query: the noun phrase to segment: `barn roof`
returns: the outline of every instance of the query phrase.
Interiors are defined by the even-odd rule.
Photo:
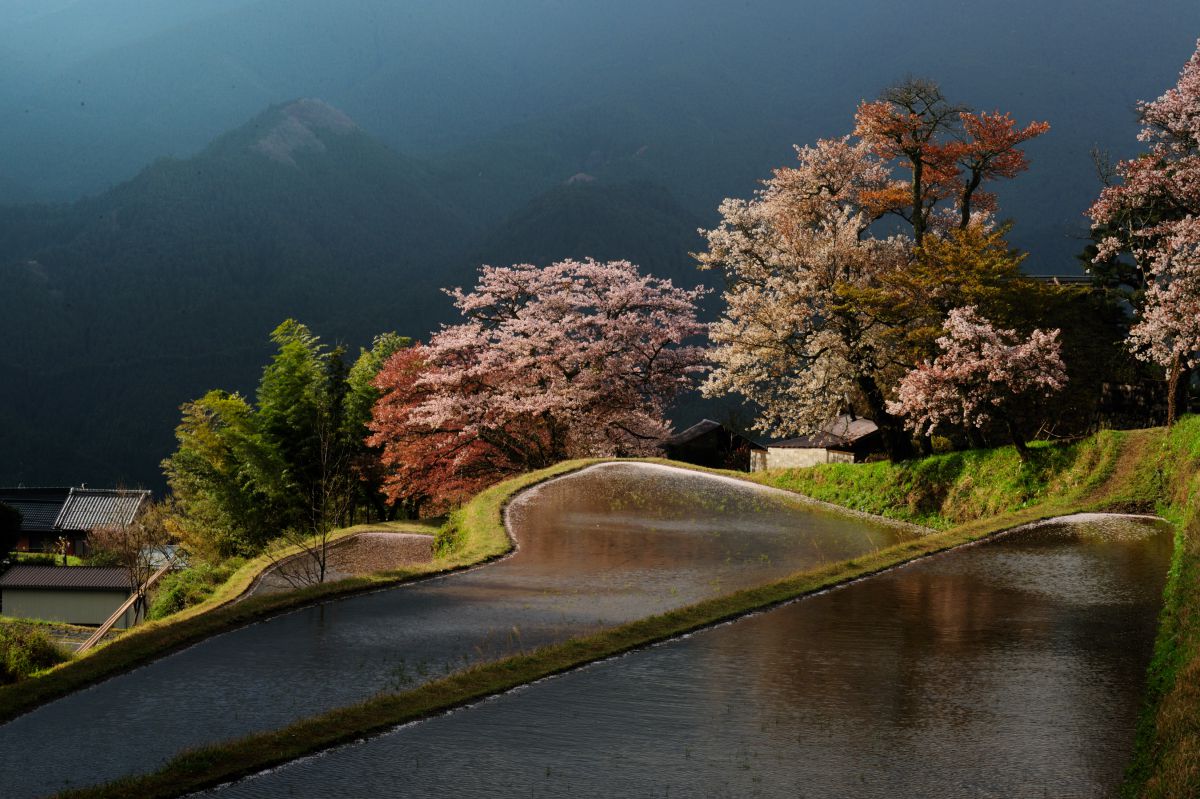
[[[22,530],[27,532],[86,531],[109,524],[128,524],[133,520],[141,506],[149,497],[150,492],[145,490],[95,489],[67,487],[22,488],[0,488],[0,501],[18,510],[22,516]]]
[[[128,573],[120,567],[17,565],[8,569],[0,578],[0,588],[67,589],[77,590],[98,589],[129,589],[129,580]]]
[[[852,446],[858,441],[878,431],[877,425],[871,420],[844,414],[829,421],[817,432],[812,435],[783,440],[769,445],[773,448],[835,448]]]

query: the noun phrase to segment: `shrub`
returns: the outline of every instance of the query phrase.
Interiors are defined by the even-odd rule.
[[[24,565],[57,565],[61,563],[61,557],[50,553],[20,553],[17,560]]]
[[[165,575],[159,583],[148,612],[148,619],[161,619],[204,601],[245,562],[240,558],[232,558],[216,566],[204,563]]]
[[[53,666],[70,658],[69,654],[51,640],[47,634],[42,630],[19,624],[0,623],[0,684],[12,683],[27,677],[35,672]]]

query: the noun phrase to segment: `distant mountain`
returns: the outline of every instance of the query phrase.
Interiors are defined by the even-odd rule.
[[[66,473],[48,440],[61,433],[82,461],[107,464],[104,477],[141,482],[155,479],[157,460],[169,451],[178,405],[210,387],[250,388],[266,355],[265,335],[287,315],[302,318],[328,337],[363,343],[377,331],[399,327],[424,331],[444,317],[448,304],[439,298],[440,274],[477,235],[473,223],[440,198],[426,172],[364,134],[349,118],[322,102],[302,100],[273,108],[216,141],[192,159],[162,159],[127,183],[69,207],[19,207],[0,209],[0,338],[7,343],[0,357],[0,413],[41,432],[3,449],[0,481],[40,481]]]
[[[73,205],[0,207],[0,381],[0,482],[105,481],[157,485],[159,460],[169,453],[180,404],[214,387],[251,391],[269,354],[266,334],[285,317],[300,318],[327,339],[356,347],[385,329],[421,338],[454,316],[442,287],[472,285],[480,263],[547,262],[566,257],[626,258],[690,288],[703,280],[687,254],[700,246],[699,221],[660,186],[643,181],[607,182],[582,173],[564,183],[562,178],[508,215],[475,213],[472,197],[451,199],[440,171],[387,149],[337,109],[316,100],[300,100],[271,108],[187,159],[161,159],[124,184]]]
[[[569,182],[541,194],[494,228],[484,239],[470,263],[507,264],[522,262],[544,265],[559,259],[593,257],[599,260],[629,259],[657,276],[672,278],[677,284],[689,288],[713,276],[700,273],[689,254],[701,247],[700,220],[681,207],[664,187],[645,182],[605,184],[582,172]]]

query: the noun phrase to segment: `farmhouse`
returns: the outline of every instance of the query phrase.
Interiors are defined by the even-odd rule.
[[[131,596],[128,572],[121,567],[14,565],[0,576],[0,615],[22,618],[32,618],[83,625],[101,625]],[[136,623],[135,610],[129,609],[113,626],[126,629]]]
[[[728,430],[724,425],[709,419],[704,419],[698,423],[662,441],[659,445],[668,459],[707,467],[749,471],[757,471],[765,468],[766,449],[759,444],[741,435]]]
[[[877,426],[873,421],[848,414],[843,414],[826,423],[818,432],[810,436],[789,439],[773,443],[768,445],[766,457],[767,468],[771,469],[807,467],[824,463],[854,463],[863,461],[882,449],[882,440]]]
[[[59,539],[66,539],[66,554],[87,555],[87,535],[94,528],[106,525],[131,523],[150,495],[149,491],[139,490],[68,488],[0,488],[0,502],[16,509],[23,518],[16,548],[20,552],[57,552]]]

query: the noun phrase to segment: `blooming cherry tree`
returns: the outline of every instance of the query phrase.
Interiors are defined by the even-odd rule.
[[[1176,85],[1155,101],[1139,103],[1138,109],[1143,125],[1138,139],[1150,145],[1148,151],[1115,167],[1121,182],[1105,187],[1088,212],[1095,229],[1107,232],[1098,249],[1097,264],[1127,251],[1133,256],[1148,286],[1139,321],[1131,330],[1130,346],[1139,357],[1165,367],[1168,377],[1168,423],[1174,422],[1178,380],[1182,370],[1196,366],[1200,346],[1200,322],[1196,321],[1200,298],[1200,42],[1196,51],[1186,64]]]
[[[402,493],[413,481],[424,484],[432,496],[444,499],[511,473],[540,468],[570,457],[650,454],[669,428],[664,414],[671,399],[692,385],[704,369],[703,349],[688,342],[706,329],[696,318],[696,304],[706,290],[676,288],[670,281],[643,275],[628,261],[564,261],[542,268],[528,264],[482,268],[478,285],[470,293],[459,289],[448,292],[466,321],[435,333],[426,347],[388,364],[379,379],[384,395],[376,409],[371,442],[384,447],[384,457],[396,471],[389,490]],[[415,473],[426,468],[433,477],[420,478]]]
[[[935,83],[913,79],[885,91],[878,100],[859,105],[854,136],[818,141],[814,146],[797,148],[798,165],[776,170],[751,200],[724,200],[719,227],[705,233],[709,249],[698,256],[701,268],[721,270],[725,276],[727,310],[710,331],[715,368],[704,387],[706,395],[742,394],[761,408],[756,428],[774,435],[808,435],[849,406],[860,405],[880,427],[888,454],[895,459],[912,455],[912,439],[886,406],[887,391],[905,367],[906,352],[895,346],[898,327],[928,327],[932,320],[902,316],[905,310],[888,301],[889,291],[915,282],[902,279],[929,242],[970,230],[973,242],[986,240],[993,198],[981,188],[988,181],[1015,176],[1029,166],[1020,145],[1049,129],[1045,122],[1019,127],[1007,113],[975,113],[948,103]],[[882,235],[871,226],[886,214],[896,214],[911,224],[911,234]],[[896,178],[893,167],[908,169],[907,179]],[[944,310],[932,322],[935,330],[942,324]]]
[[[967,429],[980,429],[994,423],[1005,425],[1023,461],[1029,456],[1025,436],[1020,427],[1020,408],[1036,399],[1048,397],[1065,387],[1067,379],[1061,356],[1058,330],[1047,331],[1035,330],[1024,340],[1013,330],[997,329],[971,306],[950,311],[946,325],[946,333],[937,343],[942,352],[932,361],[909,372],[900,382],[896,400],[889,402],[890,411],[905,418],[907,425],[917,433],[929,435],[944,424]]]
[[[721,206],[721,226],[707,232],[708,250],[698,256],[701,268],[722,270],[726,279],[726,311],[710,329],[715,368],[703,387],[706,395],[741,394],[758,404],[762,411],[756,425],[761,430],[783,435],[810,433],[842,410],[851,395],[861,396],[883,431],[891,456],[908,456],[911,445],[899,422],[888,415],[879,376],[887,361],[878,324],[841,296],[841,286],[870,284],[881,272],[900,268],[908,257],[912,241],[905,237],[875,238],[867,231],[877,215],[863,203],[862,195],[878,192],[888,185],[888,170],[865,143],[852,143],[848,137],[797,148],[798,166],[778,169],[751,201],[727,199]]]

